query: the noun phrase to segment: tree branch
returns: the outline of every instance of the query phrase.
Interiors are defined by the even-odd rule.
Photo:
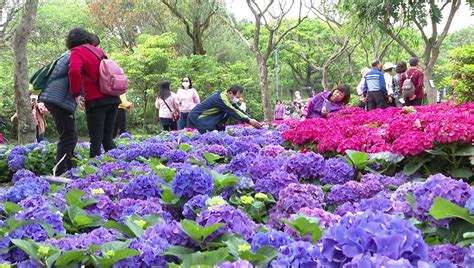
[[[174,5],[173,5],[168,1],[170,0],[162,0],[163,4],[165,4],[172,13],[179,18],[184,25],[185,25],[186,31],[188,35],[193,41],[194,39],[194,31],[191,31],[191,27],[188,19],[176,8],[177,6],[177,1],[174,2]]]

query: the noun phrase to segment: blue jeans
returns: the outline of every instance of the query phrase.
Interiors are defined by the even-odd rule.
[[[180,117],[178,121],[178,130],[181,130],[187,127],[190,127],[188,126],[187,125],[187,118],[189,114],[189,113],[190,112],[186,113],[181,112],[180,115]]]

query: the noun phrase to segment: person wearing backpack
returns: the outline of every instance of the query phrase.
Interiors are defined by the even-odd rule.
[[[114,129],[118,106],[121,102],[119,95],[123,92],[118,95],[106,94],[102,85],[103,79],[100,73],[100,67],[102,66],[105,56],[102,50],[90,44],[91,40],[91,34],[80,28],[75,28],[70,31],[67,38],[67,46],[71,51],[69,69],[70,91],[72,95],[81,109],[85,109],[90,142],[90,149],[89,156],[92,158],[101,154],[101,144],[106,152],[116,147],[112,135]]]
[[[419,63],[419,59],[416,57],[412,57],[409,61],[410,67],[401,78],[400,82],[401,86],[402,95],[405,102],[403,106],[418,106],[422,104],[423,96],[424,95],[423,91],[423,87],[424,75],[420,68]]]
[[[395,70],[396,74],[393,78],[393,84],[394,98],[396,106],[397,107],[402,107],[404,103],[404,100],[402,96],[401,85],[401,79],[406,71],[407,69],[407,63],[403,61],[396,63],[396,65]]]
[[[381,72],[382,66],[381,62],[377,59],[372,62],[372,69],[364,75],[365,80],[364,84],[363,93],[364,99],[367,101],[368,111],[378,108],[382,108],[382,109],[386,108],[387,104],[387,93],[386,84],[383,72]]]
[[[177,95],[173,92],[171,92],[170,87],[171,82],[169,80],[165,80],[158,83],[159,90],[158,95],[155,102],[155,106],[158,111],[160,122],[163,128],[163,130],[168,131],[173,130],[177,130],[177,122],[179,119],[179,103]]]

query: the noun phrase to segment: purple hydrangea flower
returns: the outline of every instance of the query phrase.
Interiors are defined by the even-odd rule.
[[[353,167],[349,165],[346,161],[340,158],[329,158],[325,163],[324,172],[321,173],[321,184],[343,184],[351,180],[354,176],[355,171],[354,171]]]
[[[260,149],[261,149],[259,145],[251,142],[247,142],[239,140],[238,140],[233,143],[226,145],[229,147],[227,147],[230,153],[230,154],[235,155],[246,152],[249,153],[258,153]]]
[[[335,215],[341,216],[341,217],[346,215],[348,213],[355,214],[357,203],[347,202],[341,205],[337,206],[334,212]]]
[[[98,202],[89,206],[86,207],[85,210],[88,214],[96,214],[100,216],[104,221],[108,219],[109,218],[111,213],[114,208],[114,205],[111,199],[106,195],[94,195],[90,194],[85,196],[87,197],[85,198],[93,198],[97,200]]]
[[[280,231],[270,230],[266,232],[260,232],[255,234],[252,239],[251,246],[251,250],[254,254],[260,248],[266,246],[271,246],[278,250],[280,247],[285,246],[293,242],[293,239],[287,234]]]
[[[155,175],[149,174],[143,174],[139,175],[132,180],[120,191],[119,196],[121,198],[127,198],[142,199],[142,200],[155,197],[157,198],[161,197],[162,189],[156,184],[165,184],[165,182],[161,179]]]
[[[272,267],[321,267],[319,263],[320,256],[320,252],[318,247],[308,242],[298,241],[287,245],[280,248],[278,257],[270,263]]]
[[[25,177],[16,182],[12,187],[8,189],[8,190],[3,197],[5,201],[13,202],[16,203],[24,199],[29,196],[38,195],[42,195],[49,192],[50,187],[49,183],[45,180],[41,178],[37,177]]]
[[[322,190],[318,187],[314,185],[308,184],[300,184],[292,183],[280,191],[279,194],[277,204],[271,209],[270,216],[270,225],[276,229],[280,229],[284,225],[277,219],[282,218],[289,218],[293,214],[297,213],[300,209],[304,207],[315,208],[320,208],[324,198],[324,194]]]
[[[327,228],[335,224],[339,221],[341,217],[326,211],[320,208],[312,208],[304,207],[299,210],[297,214],[292,214],[289,220],[294,221],[297,215],[304,215],[310,217],[319,219],[318,225],[323,228]],[[307,236],[302,239],[290,226],[286,225],[284,228],[285,233],[287,233],[297,240],[303,240],[309,242],[311,238],[311,234]]]
[[[259,154],[266,156],[275,158],[281,154],[285,152],[285,148],[279,145],[268,145],[266,146],[260,150]]]
[[[84,249],[94,244],[99,246],[105,243],[110,242],[116,240],[115,234],[112,230],[100,227],[91,231],[90,233],[84,233],[73,235],[66,236],[61,238],[55,238],[45,241],[59,248],[64,252],[79,249]]]
[[[204,154],[204,152],[206,152],[214,154],[221,156],[227,156],[229,153],[227,149],[227,148],[222,145],[217,144],[213,144],[211,145],[206,145],[199,149],[200,156]]]
[[[248,190],[252,190],[254,188],[254,184],[252,179],[248,177],[241,177],[239,181],[237,186],[239,190],[244,191]]]
[[[455,180],[440,174],[429,176],[424,183],[417,186],[413,192],[415,198],[414,215],[418,220],[423,221],[429,220],[431,222],[437,225],[445,225],[449,223],[451,219],[436,220],[431,216],[429,214],[429,210],[433,203],[434,198],[439,197],[444,198],[459,206],[464,207],[468,199],[474,192],[473,188],[468,184],[460,180]]]
[[[213,177],[198,167],[186,165],[181,168],[177,173],[175,178],[172,183],[172,192],[177,196],[181,198],[189,199],[198,194],[208,195],[212,193],[214,186]]]
[[[467,201],[465,205],[465,208],[468,210],[471,215],[474,215],[474,195],[473,193]]]
[[[428,256],[429,261],[434,262],[440,261],[444,259],[448,260],[459,267],[461,267],[464,261],[465,256],[468,250],[465,248],[450,244],[444,244],[440,245],[436,245],[429,247]]]
[[[62,216],[57,213],[55,213],[46,208],[36,208],[35,207],[31,208],[25,209],[15,214],[15,219],[19,221],[40,220],[52,227],[56,234],[62,235],[66,233],[62,220]],[[9,236],[16,239],[29,238],[37,242],[44,241],[48,238],[48,234],[46,230],[42,227],[40,223],[30,223],[19,228],[12,232]]]
[[[189,200],[189,201],[184,204],[182,214],[184,218],[190,220],[194,220],[196,217],[196,211],[200,211],[206,207],[206,202],[209,198],[209,196],[207,195],[201,195],[201,194],[195,196]]]
[[[294,174],[299,178],[307,180],[313,179],[318,177],[324,174],[325,168],[325,162],[324,158],[320,155],[313,152],[309,152],[304,154],[300,153],[294,154],[288,158],[286,167],[286,171]]]
[[[218,236],[227,232],[230,233],[234,233],[242,235],[244,239],[250,239],[254,232],[255,227],[255,223],[246,215],[241,211],[229,205],[219,205],[210,207],[206,210],[201,212],[197,218],[197,222],[202,226],[209,226],[218,223],[224,223],[225,225],[212,234],[207,240],[212,240]]]
[[[251,263],[246,260],[242,260],[240,259],[233,262],[227,261],[223,263],[216,266],[214,267],[217,268],[254,268],[254,267]]]
[[[124,133],[120,134],[118,138],[121,139],[132,139],[133,137],[131,134],[127,133]]]
[[[331,189],[326,199],[327,203],[331,205],[340,205],[347,202],[357,202],[362,199],[371,197],[383,190],[382,186],[379,181],[373,180],[369,180],[364,182],[349,181],[343,184],[334,185]]]
[[[25,169],[21,169],[17,171],[13,174],[12,181],[15,182],[16,182],[23,178],[28,177],[36,177],[36,175],[32,172],[29,170]]]
[[[184,151],[180,149],[172,149],[174,150],[170,150],[164,153],[163,157],[167,158],[168,159],[168,163],[185,163],[188,158],[188,154]]]
[[[396,260],[390,258],[379,254],[372,254],[368,253],[366,254],[361,254],[354,257],[350,262],[345,264],[344,267],[351,268],[375,267],[406,268],[412,268],[414,267],[409,260],[403,258]]]
[[[165,218],[169,218],[169,215],[163,211],[163,209],[160,204],[160,199],[156,198],[150,198],[146,200],[139,200],[127,198],[119,200],[115,205],[113,210],[111,212],[111,218],[117,221],[122,222],[126,216],[129,216],[134,214],[142,216],[153,214],[165,215]]]
[[[322,242],[322,246],[323,264],[330,266],[342,266],[347,263],[351,262],[354,257],[363,254],[379,254],[394,260],[402,258],[407,259],[412,265],[416,265],[418,261],[427,259],[428,255],[428,247],[419,231],[407,220],[394,215],[369,212],[352,215],[347,215],[342,218],[338,224],[334,225],[323,233]]]
[[[153,239],[157,238],[166,240],[170,245],[176,246],[193,247],[194,245],[190,239],[183,231],[179,223],[175,221],[163,221],[157,223],[153,226],[147,229],[141,237],[146,240]]]
[[[9,169],[15,172],[23,168],[27,160],[26,159],[23,155],[18,154],[14,154],[10,153],[7,158],[7,162]]]
[[[356,211],[364,212],[365,211],[369,210],[383,212],[387,213],[392,214],[391,212],[393,212],[392,202],[387,196],[383,194],[380,194],[376,196],[368,199],[365,199],[361,200],[357,207]]]
[[[256,158],[256,153],[241,153],[236,155],[235,155],[230,162],[228,168],[235,173],[242,174],[246,174],[251,164],[252,159]]]
[[[31,150],[24,146],[20,145],[17,146],[16,146],[11,150],[10,154],[19,154],[21,155],[28,154]],[[36,145],[38,144],[34,144],[32,145]]]
[[[467,251],[464,258],[464,267],[474,267],[474,245],[471,245]]]
[[[264,177],[273,171],[277,170],[281,169],[280,168],[275,160],[275,159],[269,157],[258,155],[254,158],[253,158],[250,166],[248,170],[252,179],[254,180],[254,182],[259,179]]]
[[[291,183],[298,183],[298,180],[295,175],[281,170],[275,170],[260,178],[257,178],[254,186],[256,192],[263,192],[272,194],[274,196],[278,196],[280,190],[285,188]]]

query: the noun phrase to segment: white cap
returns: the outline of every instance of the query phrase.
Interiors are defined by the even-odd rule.
[[[392,69],[390,68],[394,68],[397,66],[395,65],[394,64],[390,62],[387,62],[383,64],[383,70]]]

